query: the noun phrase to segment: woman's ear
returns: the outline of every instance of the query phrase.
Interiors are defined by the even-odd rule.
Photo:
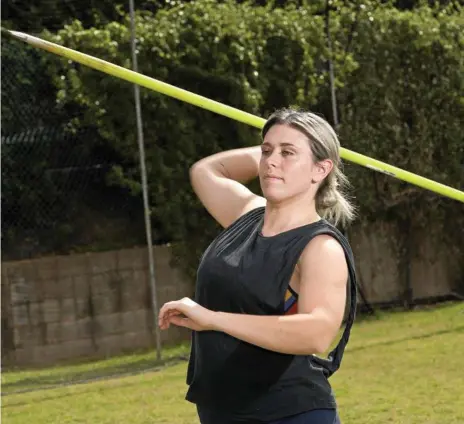
[[[315,163],[314,170],[312,177],[312,183],[319,183],[331,172],[333,168],[333,164],[332,160],[328,159]]]

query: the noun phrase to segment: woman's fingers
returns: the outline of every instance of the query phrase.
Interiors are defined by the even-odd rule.
[[[161,328],[164,329],[169,328],[169,326],[172,321],[171,322],[172,317],[179,316],[183,315],[184,314],[180,311],[176,309],[168,309],[166,308],[160,312],[160,315],[158,321]]]
[[[160,329],[168,329],[170,326],[172,324],[189,328],[193,329],[194,323],[187,317],[179,311],[175,310],[170,310],[164,314],[164,316],[160,323]]]
[[[172,324],[189,328],[193,330],[200,331],[205,329],[208,327],[207,322],[205,326],[205,318],[208,311],[200,306],[190,298],[184,298],[179,300],[168,302],[162,306],[159,313],[158,324],[161,329],[167,329]]]
[[[160,326],[172,312],[170,311],[177,311],[176,307],[178,302],[169,302],[165,304],[164,304],[160,310],[158,319],[159,323]]]
[[[196,331],[200,331],[203,329],[199,325],[189,318],[184,316],[174,316],[170,318],[170,323],[174,324],[174,325],[183,327]]]

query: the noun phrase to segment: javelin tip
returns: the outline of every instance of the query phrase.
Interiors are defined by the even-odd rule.
[[[7,29],[3,27],[1,27],[1,34],[5,36],[16,38],[27,42],[28,40],[28,35],[24,33]]]

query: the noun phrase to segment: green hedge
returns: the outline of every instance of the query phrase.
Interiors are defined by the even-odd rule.
[[[464,15],[458,7],[440,10],[424,6],[404,13],[387,4],[374,7],[375,1],[351,6],[335,1],[331,19],[333,51],[341,125],[340,130],[342,144],[348,148],[455,187],[464,188],[463,165],[462,124],[464,120],[464,62],[462,58]],[[140,72],[260,116],[266,116],[277,107],[293,105],[310,109],[331,117],[324,16],[309,8],[286,8],[258,7],[226,1],[199,0],[157,12],[156,17],[146,11],[137,15],[138,57]],[[244,125],[142,88],[142,103],[148,174],[153,220],[177,246],[178,256],[190,271],[194,270],[199,254],[218,229],[198,203],[189,185],[188,169],[198,159],[217,151],[259,143],[259,131]],[[70,124],[76,128],[96,125],[101,135],[125,160],[123,166],[115,167],[109,177],[112,182],[129,187],[136,193],[140,193],[138,155],[132,85],[79,65],[52,59],[49,71],[58,90],[59,106],[80,110]],[[392,219],[401,223],[425,225],[451,222],[463,229],[461,204],[348,163],[346,169],[353,185],[361,221]],[[99,29],[85,29],[77,21],[56,34],[46,34],[53,41],[130,68],[130,43],[129,22],[109,24]],[[452,238],[455,231],[445,229]]]

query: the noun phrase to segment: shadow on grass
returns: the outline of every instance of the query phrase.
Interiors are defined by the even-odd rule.
[[[355,352],[369,349],[374,348],[380,346],[389,346],[407,341],[418,340],[424,339],[437,336],[444,334],[459,333],[464,331],[464,325],[450,329],[446,329],[438,330],[433,332],[422,334],[416,336],[412,336],[390,340],[377,342],[373,343],[369,343],[363,346],[358,346],[351,349],[346,348],[346,353],[349,354]]]
[[[417,303],[408,308],[400,302],[379,303],[372,305],[373,309],[372,311],[367,310],[361,306],[358,310],[355,323],[382,321],[396,315],[408,315],[411,313],[417,313],[433,311],[438,312],[444,310],[446,311],[448,308],[457,305],[463,305],[463,301],[449,300],[438,303],[434,303],[430,301],[417,302]],[[457,312],[460,313],[464,312],[464,310]]]
[[[103,367],[81,371],[69,372],[64,372],[57,375],[48,375],[25,378],[13,382],[2,383],[2,396],[24,393],[49,389],[71,385],[83,384],[95,381],[134,375],[149,371],[155,371],[164,367],[176,364],[182,361],[188,360],[188,356],[184,355],[178,355],[160,361],[155,359],[142,359],[129,363],[124,363]]]
[[[79,392],[71,391],[62,392],[40,397],[40,399],[35,399],[28,401],[22,401],[16,402],[12,399],[10,404],[3,401],[2,405],[2,409],[25,406],[34,403],[41,402],[52,401],[69,397],[72,397],[74,402],[76,397],[80,395],[85,395],[102,389],[90,386]],[[86,384],[99,381],[100,380],[104,381],[115,380],[127,376],[143,374],[143,372],[138,372],[138,373],[114,375],[106,378],[105,377],[97,379],[76,381],[65,385],[58,385],[31,390],[35,392],[40,391],[50,390],[67,387],[76,387],[80,385],[84,386]],[[140,382],[135,382],[131,383],[125,383],[123,388],[136,387],[140,387]],[[105,387],[105,392],[108,392],[112,390],[119,390],[120,386],[117,385],[113,386],[109,386]],[[164,368],[161,366],[146,370],[145,372],[155,372],[160,371]],[[16,392],[13,394],[20,394],[25,392]],[[173,363],[168,365],[174,365]],[[10,399],[13,398],[11,395]]]

